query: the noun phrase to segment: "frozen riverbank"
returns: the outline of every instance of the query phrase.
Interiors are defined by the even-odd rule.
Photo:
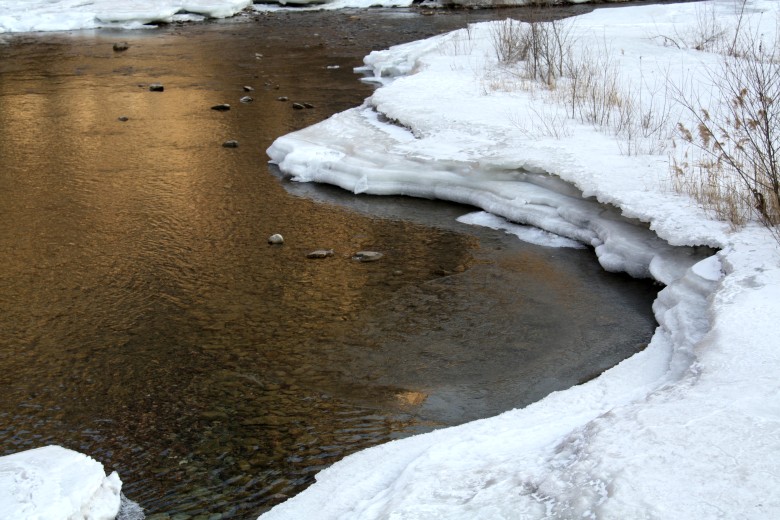
[[[59,31],[104,28],[136,29],[165,23],[200,22],[209,19],[227,18],[239,15],[288,9],[366,9],[372,7],[408,7],[413,4],[413,0],[269,0],[265,2],[254,2],[250,0],[126,0],[122,2],[107,0],[97,0],[86,2],[78,0],[0,0],[0,34],[8,33]],[[471,7],[522,6],[528,4],[530,0],[508,0],[504,1],[482,0],[456,0],[452,2],[434,2],[429,5],[435,7],[441,4]],[[590,3],[590,0],[563,0],[561,5]]]
[[[295,180],[333,183],[357,193],[396,193],[456,200],[593,245],[604,267],[653,276],[667,285],[654,306],[659,325],[650,347],[590,382],[550,396],[534,405],[493,418],[394,442],[353,455],[319,474],[315,485],[262,517],[272,519],[316,516],[320,518],[698,518],[727,517],[776,518],[780,512],[777,488],[780,376],[776,316],[780,302],[780,258],[777,245],[767,230],[753,223],[734,231],[670,188],[669,158],[673,136],[665,134],[666,143],[642,143],[574,121],[540,87],[528,88],[516,74],[495,64],[495,29],[483,25],[370,55],[365,63],[384,85],[363,106],[276,141],[268,153]],[[715,54],[666,45],[660,36],[693,34],[702,3],[599,11],[577,18],[571,27],[580,48],[608,48],[624,80],[641,87],[646,105],[669,99],[663,85],[693,77],[706,86],[707,69],[719,59]],[[582,195],[619,208],[624,216],[646,222],[659,238],[649,239],[624,222],[583,208]],[[755,1],[743,13],[757,32],[774,34],[778,5]],[[735,24],[740,15],[728,1],[705,4],[724,25]],[[691,251],[664,246],[711,246],[722,251],[701,261]],[[582,193],[560,184],[555,175],[577,187]],[[682,112],[669,108],[672,125]]]

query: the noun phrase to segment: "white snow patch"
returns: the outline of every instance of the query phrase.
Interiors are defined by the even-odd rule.
[[[42,520],[64,519],[73,520],[113,520],[119,512],[121,482],[116,472],[106,476],[102,464],[83,454],[57,446],[47,446],[0,457],[0,518],[9,519]]]
[[[232,16],[253,5],[252,0],[126,0],[119,2],[111,0],[0,0],[0,33],[11,32],[63,31],[114,26],[136,29],[139,25],[157,22],[188,21],[196,21],[208,18],[223,18]]]

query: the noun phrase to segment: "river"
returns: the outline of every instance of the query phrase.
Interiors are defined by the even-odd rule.
[[[351,71],[370,50],[424,37],[484,19],[510,16],[510,11],[463,11],[424,16],[419,10],[374,10],[354,12],[264,14],[221,22],[126,32],[98,31],[6,36],[0,46],[0,447],[4,454],[55,443],[89,454],[122,476],[124,493],[145,508],[148,518],[252,518],[309,485],[317,471],[354,451],[394,439],[500,413],[588,379],[644,347],[656,327],[650,307],[658,289],[648,282],[603,272],[590,249],[555,249],[525,244],[505,233],[458,224],[455,218],[474,209],[451,204],[401,198],[357,197],[330,187],[298,185],[280,178],[263,153],[275,138],[361,103],[372,91]],[[377,262],[357,263],[351,255],[358,250],[377,250],[385,255]],[[313,261],[305,255],[315,249],[334,249],[333,257]],[[270,247],[266,238],[281,232],[286,244]],[[118,40],[129,43],[125,52],[112,49]],[[226,112],[210,109],[223,102],[232,105]],[[238,148],[222,147],[226,140],[238,140]],[[152,83],[163,84],[164,92],[149,91]],[[309,103],[311,108],[293,109],[292,102]]]

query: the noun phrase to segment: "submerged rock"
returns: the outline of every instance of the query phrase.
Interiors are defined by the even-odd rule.
[[[357,251],[352,257],[352,259],[362,262],[371,262],[376,261],[383,257],[383,253],[372,251]]]
[[[116,52],[120,52],[125,51],[129,49],[129,44],[126,42],[117,42],[113,44],[113,50]]]
[[[319,259],[334,256],[335,253],[333,249],[327,250],[316,250],[311,252],[306,255],[307,258],[312,259]]]
[[[162,92],[164,91],[164,87],[162,84],[158,83],[153,83],[149,85],[149,90],[153,92]]]
[[[222,146],[228,148],[237,148],[239,144],[237,140],[229,140],[224,142],[223,142]]]
[[[119,116],[118,119],[119,121],[124,122],[128,121],[130,119],[126,116]]]
[[[215,105],[211,107],[212,110],[221,111],[226,111],[230,110],[231,106],[226,103],[221,104]]]
[[[249,86],[243,86],[243,90],[246,92],[251,92],[255,90],[253,87]]]
[[[284,240],[281,234],[272,234],[268,239],[268,243],[272,245],[280,245],[284,243]]]
[[[240,102],[245,103],[250,103],[254,101],[254,99],[250,96],[244,96],[240,98]]]

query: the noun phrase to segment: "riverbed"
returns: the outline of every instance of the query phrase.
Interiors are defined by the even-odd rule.
[[[525,244],[505,233],[458,224],[454,219],[474,209],[435,201],[355,196],[330,187],[291,184],[269,166],[264,152],[275,138],[361,103],[372,91],[352,70],[370,50],[416,39],[510,12],[444,12],[429,16],[417,10],[371,10],[358,12],[258,14],[228,21],[126,32],[94,31],[6,37],[0,47],[0,385],[0,444],[4,453],[55,443],[87,453],[121,475],[126,496],[142,505],[149,518],[252,518],[312,483],[315,473],[351,452],[383,442],[500,413],[588,379],[644,347],[656,327],[650,307],[657,288],[650,283],[604,272],[589,249],[559,249]],[[361,249],[382,252],[378,262],[356,262],[352,255]],[[313,260],[305,257],[316,249],[333,249],[334,256]],[[266,239],[275,232],[284,235],[285,245],[270,246]],[[128,43],[127,51],[113,50],[119,41]],[[231,110],[211,109],[227,102]]]

